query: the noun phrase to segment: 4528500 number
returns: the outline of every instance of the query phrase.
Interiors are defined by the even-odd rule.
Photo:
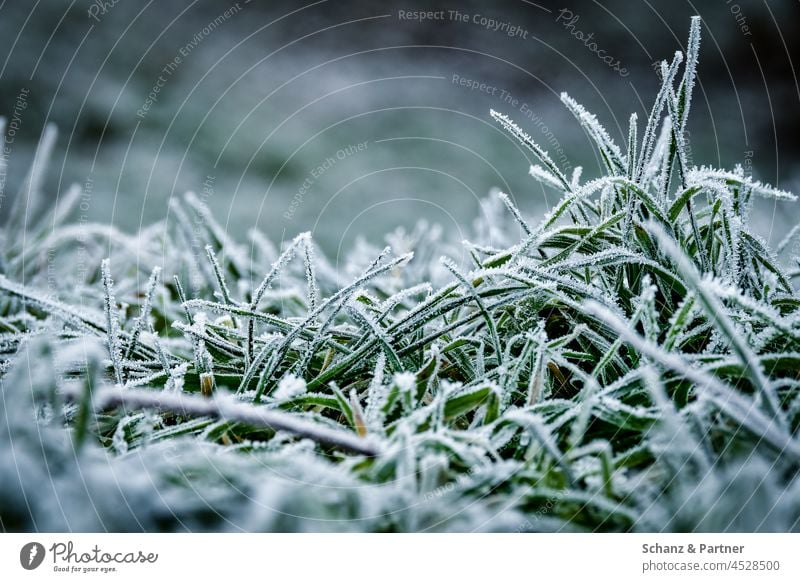
[[[780,568],[780,562],[776,560],[775,561],[763,560],[740,560],[731,562],[730,570],[753,571],[778,571]]]

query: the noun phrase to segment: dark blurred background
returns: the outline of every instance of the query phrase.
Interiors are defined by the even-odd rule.
[[[527,175],[530,157],[489,120],[490,107],[509,113],[557,159],[565,153],[569,166],[585,165],[585,178],[598,174],[599,163],[582,131],[558,100],[563,89],[595,113],[621,145],[631,111],[644,119],[658,87],[653,63],[684,48],[691,14],[701,14],[704,23],[699,82],[690,120],[692,161],[729,167],[742,162],[758,178],[788,189],[800,190],[800,87],[798,83],[800,4],[797,0],[666,0],[450,2],[263,1],[156,2],[67,0],[5,1],[0,2],[0,113],[16,120],[12,142],[5,141],[8,169],[5,199],[10,201],[21,184],[46,121],[58,125],[59,137],[45,187],[52,199],[74,181],[92,190],[88,218],[132,230],[166,215],[169,198],[193,189],[203,197],[235,237],[258,224],[276,241],[309,229],[333,255],[360,234],[378,243],[386,231],[424,218],[458,234],[480,211],[479,200],[496,186],[512,194],[527,213],[544,212],[556,199]],[[797,205],[764,201],[757,206],[758,230],[773,241],[800,219]],[[420,21],[413,11],[437,11],[433,18]]]

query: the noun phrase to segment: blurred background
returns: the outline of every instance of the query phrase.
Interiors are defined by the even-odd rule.
[[[645,119],[659,82],[653,64],[685,46],[690,16],[699,13],[704,21],[699,81],[690,120],[692,162],[730,167],[739,162],[757,178],[790,190],[800,191],[800,88],[796,64],[800,63],[800,3],[796,0],[603,0],[466,2],[226,1],[53,0],[30,2],[0,1],[0,113],[9,119],[3,154],[8,163],[0,215],[7,215],[46,123],[55,123],[60,131],[44,188],[52,199],[76,182],[88,191],[81,211],[88,220],[112,223],[129,232],[167,215],[169,199],[191,189],[204,199],[232,235],[242,240],[247,229],[259,225],[275,242],[309,229],[333,257],[362,236],[378,244],[396,226],[409,230],[420,218],[438,224],[457,239],[481,210],[479,202],[495,186],[511,194],[527,214],[542,214],[557,198],[526,175],[532,158],[489,120],[490,107],[508,113],[567,169],[583,164],[587,178],[598,174],[600,165],[584,133],[558,100],[564,90],[596,114],[618,143],[624,143],[628,117],[633,110]],[[756,207],[759,233],[774,242],[800,218],[797,204],[760,201]]]

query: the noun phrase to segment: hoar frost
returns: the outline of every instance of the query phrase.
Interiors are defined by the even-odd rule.
[[[277,388],[273,395],[276,400],[281,401],[290,399],[303,394],[307,391],[306,381],[293,375],[288,375],[281,379]]]

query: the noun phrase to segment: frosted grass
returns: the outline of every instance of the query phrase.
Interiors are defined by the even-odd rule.
[[[92,265],[81,280],[75,275],[77,229],[67,218],[81,189],[72,188],[45,231],[36,219],[25,250],[6,242],[0,284],[0,426],[0,524],[4,529],[444,531],[796,531],[800,526],[800,295],[794,230],[773,253],[749,227],[749,204],[753,195],[792,201],[795,196],[734,171],[691,165],[685,130],[699,61],[700,20],[692,19],[686,54],[662,64],[662,84],[642,131],[634,113],[620,149],[599,120],[566,94],[561,98],[598,147],[605,173],[583,179],[580,167],[569,178],[511,117],[492,111],[490,115],[540,159],[529,175],[563,196],[546,217],[524,217],[508,195],[497,192],[465,244],[470,264],[457,266],[435,229],[421,227],[417,249],[358,246],[346,260],[347,279],[336,273],[305,232],[278,249],[258,230],[248,233],[252,254],[223,230],[208,207],[192,194],[172,202],[170,219],[136,238],[93,224],[83,228]],[[56,297],[43,292],[49,277],[26,259],[54,247],[59,285]],[[145,286],[137,289],[137,266],[157,264]],[[199,263],[190,249],[195,236],[207,252]],[[42,184],[38,153],[31,194]],[[54,134],[38,149],[45,158]]]

